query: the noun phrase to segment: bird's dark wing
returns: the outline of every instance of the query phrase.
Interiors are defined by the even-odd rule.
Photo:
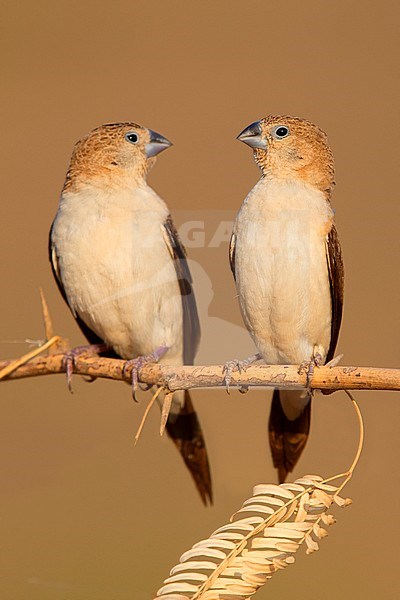
[[[55,246],[52,242],[52,231],[53,225],[51,226],[49,237],[49,258],[53,274],[59,290],[63,298],[70,309],[76,321],[82,332],[90,344],[99,344],[105,342],[100,338],[89,328],[75,311],[71,308],[63,285],[60,271],[59,262]]]
[[[229,246],[229,257],[230,265],[233,275],[233,276],[236,281],[235,270],[235,252],[236,246],[235,248],[236,241],[236,237],[234,233],[232,233]]]
[[[196,302],[192,285],[192,279],[186,257],[186,253],[170,215],[164,223],[165,236],[164,237],[170,253],[173,259],[182,299],[184,348],[183,356],[185,364],[193,364],[194,359],[200,340],[200,325],[198,315]]]
[[[339,332],[341,324],[343,307],[344,283],[344,268],[340,244],[335,226],[333,225],[326,239],[326,252],[330,286],[332,311],[331,332],[331,337],[330,344],[326,359],[326,363],[333,359],[338,339]]]

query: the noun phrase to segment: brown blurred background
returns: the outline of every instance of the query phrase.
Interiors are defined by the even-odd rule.
[[[111,3],[69,0],[4,1],[2,5],[2,197],[0,350],[3,358],[26,353],[28,345],[9,342],[43,337],[38,288],[44,287],[57,331],[77,345],[83,339],[53,283],[47,256],[47,239],[73,143],[92,128],[104,122],[134,120],[167,135],[176,145],[161,157],[150,176],[150,183],[169,204],[177,223],[205,220],[205,247],[190,248],[204,331],[199,363],[246,356],[252,344],[242,326],[227,258],[227,242],[209,247],[218,222],[231,219],[259,175],[248,148],[234,140],[245,125],[272,112],[307,117],[327,131],[336,158],[337,182],[333,200],[346,263],[346,296],[344,320],[338,350],[346,355],[342,364],[399,367],[399,219],[398,11],[391,2],[245,1],[115,1]],[[0,597],[12,600],[106,600],[150,599],[182,552],[223,523],[260,482],[273,482],[275,477],[267,447],[266,425],[270,395],[267,391],[227,395],[222,391],[203,391],[195,394],[211,457],[215,488],[215,506],[204,509],[171,442],[158,436],[158,415],[155,409],[135,450],[132,439],[149,398],[143,394],[140,405],[133,404],[127,386],[102,380],[89,385],[75,377],[73,396],[68,393],[63,376],[52,377],[4,383],[1,388],[0,462],[1,482],[1,532]],[[351,508],[335,511],[339,521],[317,555],[298,557],[296,565],[272,579],[257,597],[391,600],[399,597],[398,569],[399,437],[400,397],[395,393],[357,393],[365,419],[366,441],[361,463],[346,493],[355,500]],[[294,477],[310,472],[328,476],[347,468],[356,446],[356,419],[343,393],[315,400],[311,439]]]

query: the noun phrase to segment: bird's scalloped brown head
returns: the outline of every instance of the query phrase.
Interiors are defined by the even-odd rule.
[[[80,183],[97,180],[107,180],[109,184],[123,180],[144,178],[154,163],[156,154],[172,145],[167,139],[152,130],[131,122],[101,125],[77,142],[73,151],[64,186],[64,191]]]
[[[255,160],[265,177],[269,178],[290,179],[301,179],[322,191],[329,196],[334,184],[334,159],[325,132],[309,121],[300,118],[289,116],[270,115],[251,125],[239,135],[238,139],[253,147]]]

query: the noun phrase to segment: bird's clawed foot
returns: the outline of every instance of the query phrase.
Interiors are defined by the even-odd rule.
[[[261,355],[258,353],[251,356],[246,359],[242,360],[234,359],[226,362],[224,366],[222,371],[224,376],[224,381],[227,393],[230,394],[230,383],[232,378],[232,374],[236,371],[240,373],[246,370],[248,366],[261,359]]]
[[[63,360],[63,366],[66,372],[67,384],[69,391],[73,394],[72,385],[72,377],[73,371],[75,364],[76,359],[80,356],[87,354],[88,355],[93,355],[100,354],[107,351],[111,349],[107,344],[103,343],[95,344],[88,345],[78,346],[67,352]]]
[[[318,352],[315,348],[311,360],[303,361],[300,365],[298,371],[299,375],[306,373],[306,386],[307,390],[311,393],[312,392],[311,387],[311,383],[315,367],[320,367],[323,363],[323,359],[322,355]]]
[[[165,346],[160,346],[150,354],[137,357],[137,358],[126,361],[123,370],[123,374],[125,375],[128,368],[131,368],[131,376],[132,394],[133,398],[137,403],[136,397],[136,393],[138,389],[138,372],[145,364],[154,362],[157,363],[162,356],[168,351],[169,347]]]

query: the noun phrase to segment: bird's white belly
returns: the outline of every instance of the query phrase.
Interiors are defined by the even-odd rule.
[[[297,206],[294,210],[291,202],[282,203],[268,211],[263,206],[263,214],[250,205],[240,212],[235,226],[236,234],[236,281],[241,310],[246,324],[264,360],[271,364],[297,364],[312,357],[316,349],[325,358],[329,348],[331,333],[331,302],[325,243],[326,233],[325,229],[329,214],[326,210],[320,214]]]
[[[89,217],[76,228],[69,222],[67,235],[58,236],[57,248],[63,284],[71,307],[98,336],[113,347],[122,358],[131,358],[152,352],[156,347],[163,345],[171,347],[167,355],[182,359],[182,303],[174,265],[163,238],[159,219],[150,219],[125,219],[116,223]]]

